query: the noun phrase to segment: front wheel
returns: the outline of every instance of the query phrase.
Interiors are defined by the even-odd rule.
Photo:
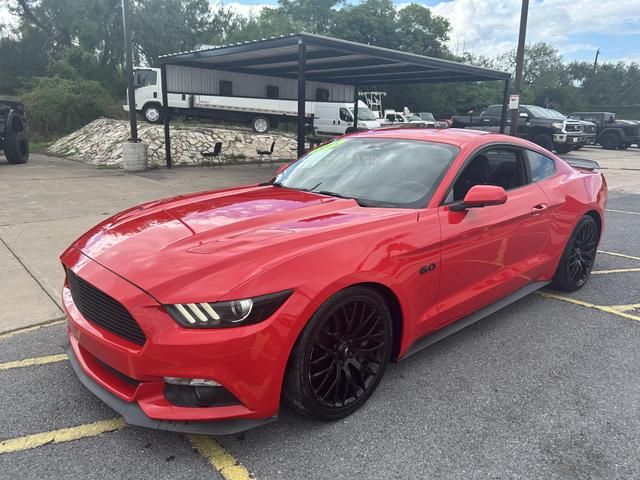
[[[259,116],[252,119],[252,126],[253,130],[257,133],[265,133],[269,131],[270,127],[270,123],[268,117]]]
[[[566,246],[553,279],[553,286],[561,290],[568,291],[575,291],[581,288],[587,281],[590,275],[595,261],[600,232],[594,219],[590,215],[585,215],[580,220],[576,226]]]
[[[291,354],[285,378],[283,394],[285,400],[296,412],[321,420],[329,421],[344,418],[362,406],[375,390],[381,379],[391,354],[392,334],[391,314],[383,298],[372,289],[361,287],[351,287],[339,292],[324,303],[315,313],[299,337]]]
[[[573,150],[573,146],[568,144],[556,144],[555,147],[555,151],[559,154],[564,154],[568,153]]]
[[[621,144],[621,140],[619,135],[615,133],[606,133],[600,141],[601,146],[605,149],[614,150],[618,149]]]
[[[546,134],[539,134],[533,138],[533,142],[538,145],[547,150],[550,151],[552,150],[554,146],[552,137],[550,135]]]
[[[142,114],[146,121],[154,124],[161,123],[163,118],[162,115],[162,110],[159,105],[151,104],[153,105],[148,105],[144,107]]]

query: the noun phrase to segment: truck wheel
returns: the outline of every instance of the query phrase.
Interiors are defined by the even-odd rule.
[[[559,154],[565,154],[570,152],[573,148],[573,146],[568,144],[556,144],[554,148],[555,148],[555,151]]]
[[[257,133],[265,133],[269,131],[270,127],[270,123],[267,117],[259,116],[252,119],[252,126],[253,130]]]
[[[27,162],[29,157],[29,146],[27,138],[24,132],[17,132],[13,131],[8,133],[5,139],[4,148],[5,156],[10,164],[23,164]]]
[[[142,112],[143,116],[148,123],[156,124],[161,123],[163,119],[162,115],[162,111],[160,106],[156,104],[152,104],[145,106]]]
[[[600,141],[601,146],[605,149],[612,150],[618,149],[622,143],[618,134],[611,132],[613,133],[608,133],[603,136]]]
[[[622,150],[626,150],[632,145],[630,144],[624,144],[619,147],[621,151]]]
[[[535,136],[533,140],[534,143],[550,151],[552,150],[554,146],[552,137],[550,135],[546,134],[540,134],[536,136]]]

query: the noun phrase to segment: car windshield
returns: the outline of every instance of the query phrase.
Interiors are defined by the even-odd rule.
[[[534,117],[543,118],[549,118],[563,120],[567,118],[562,114],[554,110],[544,108],[537,106],[529,105],[525,107],[529,110],[529,111]]]
[[[278,175],[273,185],[356,200],[361,206],[399,208],[424,208],[445,172],[459,152],[458,148],[450,145],[414,140],[374,138],[342,138],[317,148],[298,160]]]
[[[423,120],[434,121],[435,119],[432,113],[427,112],[424,112],[420,113],[420,116]]]
[[[367,107],[359,106],[358,109],[358,120],[367,121],[376,120],[377,118],[373,112],[368,108]],[[350,108],[351,113],[353,114],[353,108]]]
[[[422,120],[419,116],[415,115],[409,115],[408,117],[407,115],[407,120],[410,121],[422,121]]]

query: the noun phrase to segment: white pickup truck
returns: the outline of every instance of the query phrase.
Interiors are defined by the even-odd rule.
[[[282,121],[297,121],[297,100],[273,98],[259,98],[225,95],[197,95],[168,93],[168,105],[172,113],[193,116],[207,117],[250,124],[256,133],[265,133]],[[353,131],[353,103],[347,103],[306,101],[305,110],[309,123],[313,123],[316,135],[327,136],[341,135]],[[162,87],[160,69],[152,68],[136,68],[134,76],[136,110],[150,123],[161,123],[163,119]],[[370,129],[380,127],[380,122],[361,100],[358,105],[358,129]],[[128,102],[123,107],[125,111],[129,111]]]

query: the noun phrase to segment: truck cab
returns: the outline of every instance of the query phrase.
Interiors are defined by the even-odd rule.
[[[136,67],[134,70],[134,85],[135,91],[136,111],[142,114],[146,121],[150,123],[161,123],[163,119],[162,87],[160,69],[156,68]],[[182,94],[168,94],[168,103],[170,108],[189,108],[191,103],[191,96]],[[128,100],[127,96],[127,101],[123,107],[125,111],[129,112]]]
[[[596,143],[600,144],[603,148],[612,150],[619,149],[627,149],[633,144],[640,144],[640,126],[626,123],[617,120],[615,113],[609,112],[573,112],[568,116],[574,120],[593,122],[596,126]]]

